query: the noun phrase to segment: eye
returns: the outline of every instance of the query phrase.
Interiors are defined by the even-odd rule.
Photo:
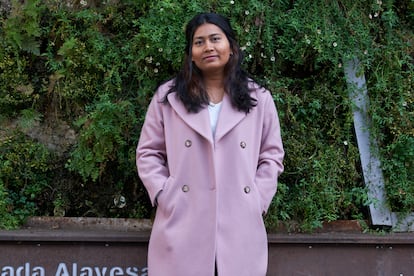
[[[198,46],[202,45],[203,41],[199,39],[198,39],[194,41],[194,45],[197,46]]]
[[[214,36],[214,38],[213,36],[211,40],[214,42],[217,42],[221,40],[221,37],[219,36]]]

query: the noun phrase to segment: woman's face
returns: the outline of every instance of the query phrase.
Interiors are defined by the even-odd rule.
[[[193,36],[192,53],[192,60],[195,64],[204,74],[213,73],[222,73],[226,64],[228,63],[231,53],[230,43],[225,34],[217,25],[206,23],[197,28]]]

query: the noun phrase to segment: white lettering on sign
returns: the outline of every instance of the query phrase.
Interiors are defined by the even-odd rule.
[[[30,263],[26,263],[22,266],[16,267],[17,268],[10,266],[4,266],[1,270],[1,276],[45,276],[45,270],[44,268],[39,266],[31,267]]]
[[[63,263],[59,263],[54,274],[56,276],[148,276],[147,267],[138,268],[140,267],[125,267],[115,266],[111,267],[85,266],[80,266],[76,263],[69,264]],[[16,267],[10,266],[6,266],[0,267],[0,276],[46,276],[46,269],[41,266],[33,266],[29,263],[25,263],[24,265]],[[47,273],[47,275],[53,275],[53,273]]]
[[[72,264],[71,270],[69,270],[66,263],[60,263],[57,268],[55,276],[148,276],[146,267],[140,269],[137,267],[130,267],[124,268],[116,266],[111,268],[105,267],[88,267],[90,266],[78,267],[77,263]]]

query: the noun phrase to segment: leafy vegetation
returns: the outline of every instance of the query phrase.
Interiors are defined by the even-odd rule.
[[[216,11],[229,17],[238,35],[240,44],[245,54],[245,68],[259,81],[272,91],[280,116],[286,153],[285,172],[280,178],[279,191],[266,218],[267,227],[272,228],[279,223],[298,222],[298,230],[311,230],[321,226],[322,222],[343,219],[367,219],[366,205],[370,202],[365,189],[353,127],[352,109],[343,70],[347,60],[356,57],[362,62],[361,72],[367,79],[374,138],[378,140],[389,206],[396,212],[411,212],[414,208],[414,135],[413,56],[414,2],[410,0],[306,1],[213,0],[205,1],[84,0],[78,1],[34,0],[18,1],[11,0],[11,9],[2,9],[0,21],[0,189],[0,228],[15,228],[29,215],[130,217],[149,218],[152,211],[135,169],[135,149],[147,105],[158,83],[172,76],[180,67],[183,56],[185,24],[196,12]]]
[[[36,214],[37,207],[42,204],[41,200],[42,192],[50,184],[51,180],[48,174],[52,167],[50,163],[50,153],[43,145],[25,138],[22,133],[16,133],[0,141],[0,215],[2,227],[11,228],[16,226],[28,216]]]

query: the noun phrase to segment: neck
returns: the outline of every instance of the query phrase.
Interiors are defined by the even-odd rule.
[[[213,76],[209,75],[211,76],[204,76],[204,83],[207,90],[212,89],[218,89],[222,90],[224,87],[224,80],[222,76],[220,75]]]
[[[209,97],[210,102],[214,103],[218,103],[222,101],[225,92],[224,87],[223,79],[221,78],[213,78],[211,77],[203,80]]]

